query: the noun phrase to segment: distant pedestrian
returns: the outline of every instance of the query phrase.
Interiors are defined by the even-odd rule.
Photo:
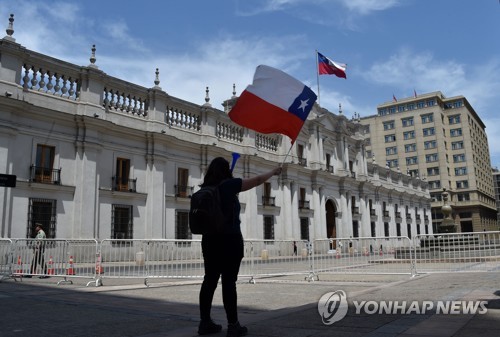
[[[30,277],[34,274],[36,274],[37,269],[38,265],[42,267],[43,273],[44,275],[39,278],[46,278],[47,272],[47,266],[44,259],[44,254],[46,234],[44,232],[42,224],[36,223],[35,231],[36,231],[35,241],[33,244],[33,257],[30,270],[31,275],[27,275],[26,277]]]
[[[297,254],[297,246],[296,241],[293,241],[293,255],[296,256]]]

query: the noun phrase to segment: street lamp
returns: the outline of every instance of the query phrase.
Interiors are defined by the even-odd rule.
[[[431,208],[433,215],[433,219],[432,223],[433,229],[433,233],[437,233],[438,231],[438,225],[437,220],[436,207],[433,207],[431,203]],[[434,196],[431,200],[432,202],[436,202],[438,201],[436,197],[435,199]]]

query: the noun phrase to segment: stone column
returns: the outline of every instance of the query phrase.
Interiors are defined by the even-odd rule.
[[[313,216],[312,220],[313,222],[312,226],[313,232],[309,231],[310,239],[315,239],[326,236],[326,218],[323,193],[324,186],[317,184],[312,184],[312,198],[311,209],[314,210]]]
[[[292,196],[293,180],[289,179],[288,176],[289,172],[287,172],[288,164],[284,164],[282,173],[278,180],[278,188],[282,190],[280,191],[282,200],[280,218],[280,222],[282,230],[282,234],[284,239],[288,238],[288,235],[293,235],[293,230],[289,227],[293,227],[292,210]]]

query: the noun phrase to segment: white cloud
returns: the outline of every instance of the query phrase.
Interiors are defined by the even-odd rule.
[[[258,15],[264,13],[278,11],[282,11],[294,6],[294,5],[299,4],[304,2],[304,0],[236,0],[236,14],[243,16],[249,16]],[[314,5],[314,0],[309,1],[310,5]]]
[[[489,148],[491,159],[491,166],[500,168],[500,146],[497,145],[500,144],[500,118],[496,117],[491,117],[493,118],[488,118],[482,119],[486,126],[486,131],[488,139]]]
[[[489,107],[496,106],[496,102],[500,88],[500,60],[493,58],[487,62],[468,67],[455,60],[437,60],[431,52],[415,52],[410,49],[401,49],[387,60],[372,65],[369,69],[364,71],[365,79],[376,84],[380,84],[395,88],[400,88],[400,93],[412,93],[414,89],[419,93],[440,91],[447,97],[462,95],[468,100],[485,125],[488,136],[492,158],[492,163],[500,164],[500,147],[493,144],[500,144],[500,120],[497,116],[498,111],[491,111]]]
[[[434,59],[433,55],[429,52],[415,52],[404,47],[386,61],[373,64],[365,73],[365,78],[373,82],[402,88],[406,90],[415,88],[416,89],[433,91],[444,86],[448,87],[456,85],[456,80],[462,81],[465,72],[462,65],[454,61],[447,61],[443,62]],[[453,77],[453,81],[449,80]]]
[[[369,15],[375,12],[389,9],[399,5],[400,0],[308,0],[238,0],[236,3],[236,14],[243,16],[251,16],[269,12],[280,11],[284,11],[290,13],[294,13],[296,17],[317,22],[329,22],[323,17],[329,13],[338,14],[346,10],[352,15]],[[305,12],[305,9],[312,12],[321,13],[312,17]],[[295,9],[300,6],[300,11],[296,13]],[[342,18],[343,14],[337,17]]]
[[[256,65],[263,64],[278,67],[284,71],[291,72],[297,67],[297,59],[301,58],[301,54],[285,53],[284,51],[290,43],[301,43],[302,37],[292,37],[276,39],[268,38],[256,38],[244,37],[240,38],[228,37],[216,37],[211,41],[207,41],[189,54],[165,54],[159,55],[153,54],[139,60],[126,57],[116,57],[116,55],[98,55],[96,64],[103,71],[115,77],[125,79],[130,82],[147,87],[153,86],[155,68],[159,68],[160,74],[160,85],[164,91],[173,96],[199,104],[204,103],[206,85],[210,90],[210,103],[216,108],[222,108],[222,102],[231,97],[234,83],[238,95],[251,83]]]
[[[94,22],[83,14],[82,9],[75,5],[51,4],[52,7],[57,5],[58,11],[51,10],[50,6],[38,2],[19,0],[9,4],[9,10],[22,14],[15,17],[14,28],[16,41],[31,50],[79,65],[85,66],[89,64],[92,44],[96,44],[96,65],[107,74],[141,86],[154,87],[155,69],[160,68],[160,86],[169,94],[202,105],[205,97],[205,87],[209,85],[212,106],[219,108],[224,100],[231,97],[234,83],[238,94],[251,82],[255,68],[259,63],[274,66],[291,73],[298,69],[300,61],[308,56],[301,52],[308,38],[304,36],[282,36],[278,38],[245,36],[215,36],[209,41],[191,41],[190,52],[180,54],[158,49],[152,50],[143,45],[142,41],[132,35],[126,21],[109,19],[104,22]],[[274,7],[289,2],[284,0],[274,2]],[[289,45],[297,46],[297,52],[290,51]],[[7,23],[8,14],[3,13]],[[0,19],[2,15],[0,6]]]
[[[399,4],[399,0],[340,0],[341,3],[352,12],[362,15],[367,15],[372,13],[378,11],[386,10],[396,6]]]
[[[116,21],[104,22],[102,26],[103,39],[106,40],[106,45],[121,45],[123,49],[133,52],[141,51],[143,52],[148,50],[141,40],[136,38],[129,33],[129,27],[123,20]],[[108,43],[112,40],[112,44]]]
[[[104,46],[110,50],[114,50],[118,54],[148,52],[141,40],[130,34],[128,25],[121,19],[114,20],[111,16],[107,21],[97,22],[90,17],[84,15],[82,7],[74,3],[58,2],[47,4],[43,2],[21,0],[11,1],[6,1],[0,1],[0,4],[8,3],[9,11],[15,14],[14,19],[14,37],[16,41],[29,49],[68,61],[81,60],[86,65],[91,54],[91,45],[96,44],[98,52],[102,51]],[[6,27],[9,13],[5,13],[0,6],[0,19],[5,17]]]
[[[489,62],[468,68],[464,65],[454,60],[438,60],[429,52],[415,52],[410,49],[403,48],[387,60],[373,64],[368,70],[364,71],[364,77],[371,82],[399,88],[404,92],[413,92],[413,88],[419,92],[425,92],[440,91],[446,96],[464,95],[476,108],[486,106],[489,101],[495,99],[495,95],[500,91],[500,80],[496,74],[500,73],[500,61],[493,59]]]
[[[80,8],[76,5],[56,2],[49,6],[41,2],[21,1],[8,2],[8,8],[14,15],[14,33],[13,37],[20,43],[30,49],[41,52],[48,53],[56,57],[65,51],[72,50],[84,40],[82,36],[74,33],[75,30],[82,25],[81,20],[78,14]],[[9,14],[0,9],[0,18],[7,18]],[[5,26],[7,26],[7,20],[5,19]]]

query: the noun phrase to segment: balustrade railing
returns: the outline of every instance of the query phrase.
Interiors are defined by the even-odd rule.
[[[90,108],[80,109],[83,114],[89,112],[92,117],[102,116],[99,110],[103,109],[107,113],[113,113],[153,120],[171,128],[200,132],[205,124],[215,126],[215,130],[208,128],[216,138],[227,140],[237,144],[243,143],[245,137],[249,137],[244,132],[245,128],[235,124],[224,113],[208,115],[208,120],[202,120],[202,111],[200,106],[171,98],[158,87],[148,88],[110,76],[98,69],[94,59],[88,67],[76,65],[29,50],[17,44],[4,40],[4,44],[0,45],[2,57],[2,83],[10,92],[18,90],[17,95],[19,99],[21,88],[25,95],[39,95],[50,96],[70,102],[86,104]],[[401,173],[386,169],[375,164],[368,164],[368,174],[375,179],[388,180],[397,185],[403,178],[403,184],[413,189],[423,191],[427,190],[427,183],[410,177],[401,177]],[[282,148],[281,136],[275,134],[267,135],[249,132],[250,137],[254,137],[255,149],[276,153]],[[31,174],[30,181],[60,183],[60,170],[55,170],[48,179],[46,174]],[[164,127],[147,126],[149,131],[167,133]],[[66,111],[76,112],[60,104],[55,104],[55,108]],[[307,167],[307,159],[300,158],[296,164]],[[335,172],[333,166],[327,163],[326,170],[331,173]],[[209,120],[215,116],[216,121]],[[153,117],[150,112],[155,112]]]
[[[147,116],[148,106],[148,101],[146,93],[142,96],[139,94],[131,94],[124,91],[116,90],[106,87],[105,86],[103,93],[103,107],[108,110],[112,110],[123,113],[127,113],[143,117]]]
[[[201,121],[200,115],[192,112],[188,112],[178,108],[172,107],[167,107],[165,114],[165,123],[167,123],[169,127],[173,127],[191,130],[196,131],[200,131]]]
[[[55,169],[30,165],[30,181],[33,182],[51,184],[57,184],[57,185],[61,184],[61,169]]]
[[[23,90],[31,90],[53,95],[71,100],[78,100],[81,85],[79,82],[80,75],[78,71],[65,70],[64,72],[55,65],[52,66],[47,64],[40,60],[30,60],[30,63],[24,63],[22,66],[22,73],[20,85],[23,87]]]
[[[124,179],[121,177],[114,176],[113,178],[112,176],[113,189],[114,191],[131,192],[136,192],[136,188],[137,178],[133,179]]]
[[[262,149],[272,151],[277,151],[278,147],[279,141],[277,137],[271,137],[262,135],[257,133],[255,137],[255,144],[258,149]]]
[[[265,206],[275,206],[275,197],[266,196],[262,196],[262,205]]]
[[[175,185],[176,197],[187,198],[191,197],[194,188],[193,186],[183,185]]]
[[[221,139],[225,139],[233,141],[240,143],[243,141],[243,128],[238,126],[233,125],[231,124],[218,121],[217,124],[217,128],[216,132],[217,134],[217,138]]]

